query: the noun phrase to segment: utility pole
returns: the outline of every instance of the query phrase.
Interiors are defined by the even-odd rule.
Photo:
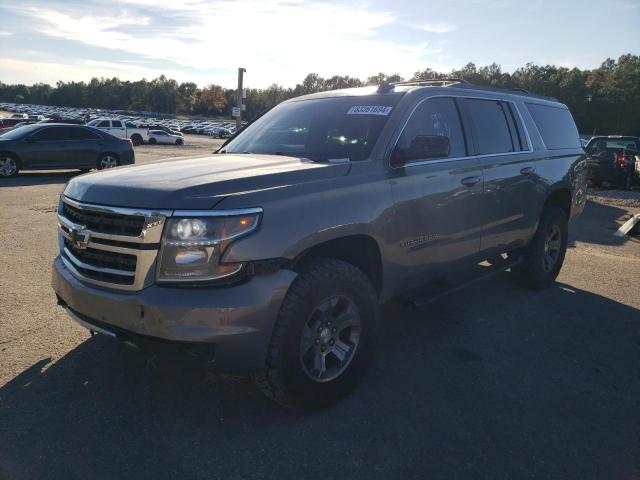
[[[242,106],[243,88],[243,75],[247,70],[241,67],[238,70],[238,79],[237,102],[237,106],[236,127],[238,131],[241,128],[242,112],[243,104]]]

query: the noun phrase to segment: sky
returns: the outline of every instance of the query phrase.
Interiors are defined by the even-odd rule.
[[[274,83],[292,87],[312,71],[326,77],[338,74],[363,78],[381,72],[409,77],[416,71],[428,68],[445,72],[472,62],[479,66],[496,62],[509,72],[529,62],[581,68],[596,68],[602,61],[628,53],[640,54],[640,0],[526,0],[371,0],[367,1],[255,0],[0,0],[0,81],[7,83],[26,83],[88,80],[92,77],[117,77],[124,80],[152,79],[162,74],[180,81],[192,81],[202,86],[212,83],[234,88],[238,67],[246,67],[245,86],[260,88]]]

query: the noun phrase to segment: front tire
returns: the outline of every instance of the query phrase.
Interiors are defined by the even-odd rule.
[[[150,138],[148,142],[151,145],[155,145],[157,142],[158,141],[154,138]]]
[[[0,177],[9,178],[17,176],[19,172],[19,163],[17,159],[13,155],[5,154],[0,154]]]
[[[547,206],[542,215],[536,233],[528,247],[520,251],[524,256],[523,263],[512,269],[512,273],[518,282],[531,288],[538,289],[548,288],[556,279],[562,266],[566,253],[568,234],[568,219],[564,210],[554,206]]]
[[[176,139],[176,140],[175,144],[179,146],[182,145],[183,145],[184,141],[181,139]]]
[[[354,388],[362,377],[370,360],[374,346],[379,318],[378,301],[375,289],[367,277],[353,265],[336,259],[316,258],[306,263],[291,286],[282,304],[273,332],[267,356],[266,368],[254,374],[254,382],[268,397],[286,407],[298,410],[309,410],[329,406],[345,396]]]

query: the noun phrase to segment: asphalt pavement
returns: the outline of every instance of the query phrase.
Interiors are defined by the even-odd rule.
[[[534,292],[513,284],[508,272],[417,309],[392,302],[383,306],[383,328],[377,357],[361,385],[351,396],[330,409],[310,414],[292,414],[267,399],[244,377],[215,375],[177,357],[148,357],[99,335],[91,339],[87,331],[73,323],[56,303],[49,284],[51,263],[56,254],[55,207],[58,195],[73,172],[30,173],[0,184],[0,379],[0,479],[106,479],[139,478],[219,479],[411,478],[430,479],[640,479],[640,240],[613,237],[613,233],[631,214],[640,212],[640,195],[624,201],[594,198],[572,229],[571,244],[558,282],[547,291]]]

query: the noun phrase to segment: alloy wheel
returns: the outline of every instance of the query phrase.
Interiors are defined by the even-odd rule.
[[[9,157],[2,157],[0,160],[0,176],[9,177],[14,175],[17,171],[17,166],[16,162],[13,158]]]
[[[343,295],[337,295],[323,301],[315,308],[304,326],[300,346],[300,357],[303,368],[308,377],[317,382],[328,382],[340,376],[347,368],[354,356],[360,340],[361,324],[360,314],[356,305],[351,299]]]
[[[543,265],[544,272],[548,272],[552,271],[556,264],[560,255],[562,240],[561,228],[557,225],[553,225],[545,238],[544,246]]]
[[[104,169],[116,167],[117,165],[117,160],[114,156],[106,155],[101,158],[100,163],[100,169]]]

